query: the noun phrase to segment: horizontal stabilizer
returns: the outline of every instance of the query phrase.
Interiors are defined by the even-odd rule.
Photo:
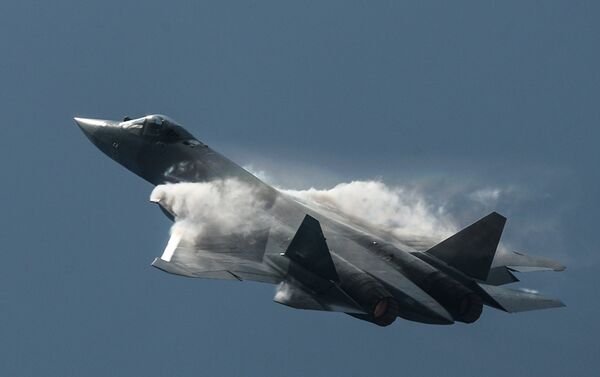
[[[479,284],[479,285],[496,305],[492,305],[498,308],[510,313],[559,307],[564,307],[565,305],[560,300],[544,297],[534,292],[522,290],[517,290],[483,284]]]
[[[566,267],[559,263],[542,257],[530,256],[516,252],[511,252],[513,253],[499,255],[495,263],[496,264],[505,266],[512,271],[521,272],[544,271],[563,271]]]
[[[510,253],[502,253],[497,255],[493,263],[494,267],[492,267],[485,282],[487,284],[497,286],[512,283],[520,280],[513,275],[513,272],[520,272],[518,273],[541,271],[563,271],[566,267],[559,263],[545,258],[526,255],[516,252]]]
[[[495,212],[493,212],[475,223],[467,227],[428,250],[427,253],[466,274],[477,279],[484,281],[486,280],[506,221],[506,218]]]
[[[339,280],[331,255],[320,225],[319,221],[307,214],[284,254],[288,258],[317,275],[328,280],[337,281]]]

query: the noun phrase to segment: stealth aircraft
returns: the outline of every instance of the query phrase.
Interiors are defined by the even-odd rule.
[[[250,187],[260,206],[260,226],[245,227],[245,231],[210,232],[199,239],[189,239],[179,232],[173,232],[165,250],[151,265],[170,274],[199,278],[258,281],[277,285],[274,301],[294,308],[346,313],[354,317],[382,326],[391,325],[397,317],[430,324],[472,323],[479,319],[484,305],[507,312],[516,312],[564,306],[559,300],[547,298],[527,290],[510,289],[503,286],[518,281],[514,273],[547,270],[562,271],[564,266],[544,258],[529,256],[516,252],[494,259],[506,219],[498,213],[491,213],[436,245],[421,250],[410,241],[346,216],[335,209],[315,205],[290,196],[268,185],[199,140],[170,118],[160,115],[151,115],[136,119],[126,118],[122,121],[76,118],[76,122],[91,142],[112,159],[154,185],[187,182],[203,183],[217,181],[234,180]],[[176,220],[179,215],[170,202],[158,196],[151,197],[169,218]]]

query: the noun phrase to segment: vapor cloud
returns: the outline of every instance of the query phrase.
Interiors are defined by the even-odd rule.
[[[402,238],[411,237],[416,238],[420,237],[440,240],[455,232],[457,227],[451,215],[445,210],[444,206],[431,203],[418,190],[389,186],[379,181],[355,181],[347,183],[341,183],[330,189],[280,190],[309,204],[319,206],[359,221],[383,228]],[[248,233],[266,225],[267,219],[264,210],[265,203],[255,189],[237,180],[230,179],[199,183],[184,183],[160,185],[155,188],[151,195],[152,201],[158,201],[176,217],[173,229],[195,238],[200,237],[204,234],[215,234]]]
[[[385,229],[402,238],[426,238],[434,240],[441,240],[454,233],[457,229],[455,222],[442,204],[436,204],[430,201],[418,189],[396,186],[390,186],[380,181],[370,180],[366,181],[354,181],[347,183],[341,183],[330,189],[321,190],[313,188],[306,190],[282,190],[285,192],[300,199],[320,205],[350,217]]]
[[[452,197],[431,195],[422,186],[411,186],[389,185],[379,180],[363,180],[338,184],[328,189],[319,189],[291,190],[279,188],[282,192],[310,205],[341,215],[358,223],[365,223],[384,230],[418,248],[431,246],[458,231],[464,224],[457,222],[455,216],[448,208],[449,200],[457,200],[456,193]],[[201,183],[184,183],[160,185],[155,188],[151,195],[151,200],[160,201],[161,205],[174,215],[175,222],[170,231],[185,235],[188,240],[195,242],[207,234],[214,235],[247,234],[255,230],[268,227],[268,217],[264,210],[266,203],[256,188],[234,179],[227,179]],[[503,193],[500,189],[487,188],[478,191],[474,190],[462,193],[461,198],[475,204],[483,205],[496,202]],[[262,178],[269,177],[266,173],[260,172]]]
[[[177,232],[184,235],[189,241],[196,241],[201,237],[207,234],[213,235],[246,234],[265,226],[267,219],[264,210],[265,202],[259,193],[254,188],[235,179],[227,179],[201,183],[183,183],[160,185],[155,188],[151,195],[151,200],[157,202],[174,215],[175,219],[171,232]]]

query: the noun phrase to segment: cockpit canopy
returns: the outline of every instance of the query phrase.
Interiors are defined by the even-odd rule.
[[[149,138],[158,139],[165,141],[176,141],[193,139],[193,136],[173,120],[168,117],[163,115],[155,114],[131,120],[126,120],[120,124],[122,128],[133,134]]]

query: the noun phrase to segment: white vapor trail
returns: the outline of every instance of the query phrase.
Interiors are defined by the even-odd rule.
[[[413,242],[415,247],[419,245],[431,245],[456,232],[459,228],[444,202],[434,202],[420,187],[391,186],[377,180],[365,180],[338,184],[329,189],[286,190],[280,188],[281,191],[311,205],[327,209],[357,222],[369,224],[386,231],[399,238]],[[235,179],[227,179],[201,183],[183,183],[160,185],[155,188],[151,195],[152,201],[158,201],[176,217],[171,232],[177,232],[194,242],[207,235],[247,234],[255,230],[264,229],[268,223],[268,215],[264,210],[265,202],[256,188]],[[477,195],[477,201],[485,200],[485,195]],[[487,195],[495,200],[499,194]]]
[[[341,183],[330,189],[321,190],[313,188],[306,190],[282,190],[285,192],[300,199],[320,205],[342,213],[349,217],[380,227],[392,233],[399,238],[425,238],[441,240],[456,232],[457,228],[451,216],[445,209],[443,205],[436,205],[427,200],[425,196],[416,189],[397,186],[390,186],[380,181],[369,180],[367,181],[354,181],[347,183]]]
[[[175,222],[171,229],[171,233],[178,232],[193,241],[207,234],[213,235],[246,234],[265,226],[267,219],[263,209],[265,204],[264,200],[254,188],[235,179],[226,179],[200,183],[181,183],[160,185],[155,188],[151,195],[151,200],[159,202],[175,216]]]

